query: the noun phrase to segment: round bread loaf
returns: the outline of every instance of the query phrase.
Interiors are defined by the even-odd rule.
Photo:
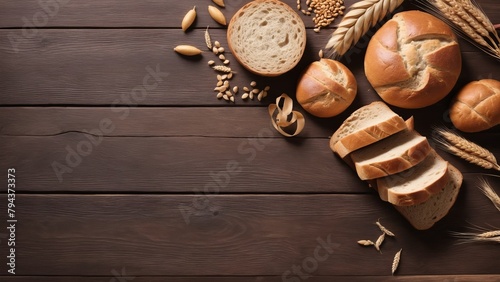
[[[278,76],[290,70],[295,67],[302,57],[305,49],[306,41],[306,31],[304,23],[295,11],[289,5],[277,0],[255,0],[243,6],[232,18],[229,24],[227,34],[228,45],[234,55],[240,64],[253,73],[264,76]]]
[[[306,111],[315,116],[324,118],[336,116],[345,110],[353,101],[357,92],[357,83],[355,78],[351,71],[344,65],[338,61],[327,59],[322,59],[311,64],[304,70],[298,83],[296,93],[296,98],[298,102]]]
[[[454,126],[458,129],[465,132],[477,132],[486,130],[500,124],[500,81],[492,79],[482,79],[484,80],[474,81],[469,83],[462,88],[454,99],[450,109],[450,118]]]
[[[368,45],[364,61],[366,77],[376,91],[386,103],[403,108],[422,108],[434,104],[446,96],[454,86],[460,74],[462,63],[460,49],[455,35],[449,26],[439,19],[427,13],[419,11],[407,11],[398,13],[375,33]]]

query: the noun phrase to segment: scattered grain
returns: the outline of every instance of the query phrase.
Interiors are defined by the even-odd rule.
[[[221,46],[220,42],[218,41],[214,41],[214,46],[218,48],[222,47]]]
[[[379,221],[379,219],[375,224],[377,225],[382,232],[389,236],[394,237],[395,237],[395,234],[382,225]]]
[[[185,31],[191,26],[194,21],[196,17],[196,9],[195,11],[196,6],[195,5],[192,9],[187,12],[183,18],[181,25],[182,30]]]
[[[213,60],[209,60],[208,62],[208,66],[209,65],[211,66],[215,64],[215,61]]]
[[[394,259],[392,265],[392,275],[394,275],[394,273],[395,273],[397,269],[399,264],[402,251],[402,249],[401,249],[395,254]]]
[[[225,5],[224,0],[212,0],[214,3],[220,7],[223,7],[224,9]]]
[[[231,96],[230,99],[230,101],[234,103],[235,101],[235,100],[234,96]]]
[[[254,87],[258,84],[254,81],[251,81],[250,86],[252,87]]]
[[[226,94],[222,94],[224,95],[222,96],[224,100],[229,101],[230,100],[228,96]]]
[[[248,87],[244,86],[243,89],[245,92],[249,92],[250,91]]]
[[[374,247],[375,245],[376,250],[380,252],[380,247],[382,244],[385,238],[386,233],[382,233],[382,235],[380,235],[376,241]]]
[[[227,23],[226,19],[223,13],[217,8],[215,6],[209,5],[208,7],[208,11],[211,17],[218,23],[225,26]]]
[[[238,86],[234,86],[233,88],[233,92],[236,93],[238,92]]]
[[[225,56],[222,54],[220,54],[219,57],[220,60],[223,61],[225,60]]]
[[[246,100],[249,96],[249,94],[247,93],[245,93],[240,97],[244,100]]]
[[[373,244],[375,243],[370,240],[360,240],[356,242],[359,244],[364,246],[368,246],[375,245]]]
[[[189,45],[179,45],[174,48],[174,51],[180,54],[188,56],[193,56],[201,54],[202,52],[201,50],[193,46]]]
[[[222,92],[218,92],[216,97],[219,99],[221,99],[223,97],[223,93]]]
[[[253,88],[251,92],[255,94],[257,94],[261,91],[257,88],[254,88],[254,90]]]
[[[218,50],[219,53],[222,53],[226,50],[222,47],[219,47]]]
[[[209,29],[208,25],[205,31],[205,35],[204,33],[206,45],[209,50],[212,50],[213,47],[212,46],[211,38],[208,30]]]
[[[218,55],[218,49],[214,46],[212,50],[215,55]]]

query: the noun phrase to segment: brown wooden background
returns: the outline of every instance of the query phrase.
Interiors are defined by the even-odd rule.
[[[289,73],[277,78],[257,77],[244,70],[227,51],[226,56],[238,73],[230,83],[241,87],[255,80],[260,87],[271,85],[270,96],[262,102],[237,100],[235,105],[214,98],[215,74],[206,64],[214,55],[207,51],[200,58],[188,59],[171,51],[178,43],[204,47],[203,31],[210,24],[212,37],[226,47],[225,29],[210,18],[206,8],[212,1],[61,0],[57,3],[31,0],[0,0],[0,164],[2,184],[0,199],[0,281],[303,281],[306,277],[310,281],[500,281],[500,248],[491,244],[458,244],[449,231],[471,231],[474,226],[500,229],[500,214],[476,187],[478,176],[486,171],[468,164],[446,153],[440,153],[463,172],[465,178],[459,198],[448,216],[428,231],[416,231],[389,205],[383,202],[345,165],[328,148],[328,138],[348,115],[360,106],[379,99],[363,75],[363,42],[358,46],[359,52],[342,61],[355,73],[359,86],[358,95],[352,106],[340,116],[329,119],[318,119],[306,114],[306,127],[299,137],[286,140],[271,128],[266,106],[284,91],[293,97],[295,84],[302,68],[317,58],[317,53],[327,42],[331,29],[314,34],[311,18],[301,15],[308,28],[306,53],[298,66]],[[485,78],[500,79],[499,64],[462,39],[463,68],[460,79],[452,94],[434,106],[418,110],[393,109],[405,118],[415,115],[417,130],[430,137],[432,126],[451,126],[446,113],[452,95],[469,81]],[[15,167],[17,184],[16,277],[7,274],[6,172],[8,167]],[[320,241],[329,239],[333,245],[327,259],[311,266],[310,277],[289,276],[283,280],[283,274],[304,263],[309,264]],[[378,218],[398,236],[387,239],[380,254],[373,249],[360,247],[355,242],[360,239],[376,239],[380,233],[374,223]],[[141,101],[128,100],[134,87],[142,85],[148,67],[162,72],[157,85]],[[500,156],[498,127],[485,132],[465,135]],[[52,167],[53,162],[65,164],[68,150],[89,150],[60,181]],[[195,28],[184,34],[180,28],[181,16],[195,5],[198,12]],[[500,11],[495,0],[480,0],[481,4],[493,22],[500,23]],[[397,276],[391,277],[390,270],[393,256],[401,247],[404,251]],[[226,0],[225,16],[229,19],[246,1]],[[218,191],[202,192],[215,178],[224,182]],[[494,177],[486,177],[499,192],[500,180]],[[106,132],[98,131],[104,122],[112,125]],[[53,3],[46,12],[39,3]],[[30,26],[34,19],[39,27]],[[285,1],[294,7],[296,1]],[[409,3],[403,9],[414,9]],[[356,1],[346,1],[347,7]]]

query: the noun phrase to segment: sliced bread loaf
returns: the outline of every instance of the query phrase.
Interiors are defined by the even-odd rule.
[[[391,110],[385,103],[377,101],[362,107],[352,113],[332,136],[330,140],[330,148],[341,157],[343,158],[352,152],[356,150],[374,143],[407,128],[406,124],[402,118]]]
[[[456,168],[451,165],[448,165],[448,170],[449,178],[443,189],[437,194],[432,196],[426,201],[420,204],[411,206],[394,206],[411,224],[415,228],[419,230],[425,230],[430,228],[447,214],[455,202],[459,193],[463,178],[461,172]]]
[[[306,31],[304,23],[298,14],[287,4],[277,0],[255,0],[245,5],[238,11],[234,15],[229,24],[227,33],[228,45],[236,59],[247,69],[256,74],[266,76],[276,76],[284,73],[295,67],[300,60],[304,52],[306,44]]]
[[[415,131],[406,129],[380,141],[353,152],[351,156],[355,166],[358,176],[363,180],[379,178],[398,173],[408,169],[414,166],[424,160],[431,150],[431,148],[426,138]]]
[[[433,150],[427,156],[423,161],[409,169],[399,173],[385,177],[377,179],[377,188],[381,199],[398,206],[407,206],[416,205],[425,202],[433,195],[439,193],[448,181],[448,162],[443,159]]]

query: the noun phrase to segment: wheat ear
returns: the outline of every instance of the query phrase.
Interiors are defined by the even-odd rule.
[[[488,197],[496,208],[496,209],[500,211],[500,196],[494,191],[492,186],[483,178],[481,178],[479,182],[479,188],[486,197]],[[500,233],[497,235],[500,236]]]
[[[468,40],[482,50],[495,58],[500,59],[500,40],[495,28],[489,19],[476,3],[476,5],[473,4],[471,0],[417,0],[417,2],[423,9],[433,13],[449,24],[463,37]]]
[[[355,45],[364,34],[372,27],[381,20],[389,13],[393,12],[405,0],[363,0],[352,5],[344,16],[338,27],[332,34],[324,49],[329,50],[330,57],[338,57],[344,55],[351,47]]]
[[[436,133],[434,139],[440,146],[443,149],[473,164],[477,165],[486,169],[494,169],[500,172],[500,166],[497,162],[495,156],[491,152],[484,148],[478,145],[447,129],[439,128],[435,128],[434,131]]]

